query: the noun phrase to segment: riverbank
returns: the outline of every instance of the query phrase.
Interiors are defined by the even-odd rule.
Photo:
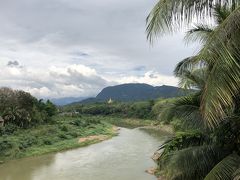
[[[174,126],[171,124],[166,124],[157,122],[159,121],[150,120],[127,118],[123,118],[119,119],[111,118],[113,119],[109,119],[108,122],[120,127],[130,128],[135,129],[133,128],[138,128],[143,130],[145,131],[153,137],[157,137],[155,138],[162,137],[170,137],[175,135],[175,133]],[[144,171],[146,172],[146,173],[156,177],[159,180],[165,180],[165,177],[161,176],[160,177],[160,173],[157,163],[155,167],[150,167]],[[158,158],[160,155],[156,148],[152,155],[152,159],[156,164],[156,159],[154,158]],[[166,138],[163,142],[168,139]],[[159,146],[161,145],[160,143]]]
[[[92,117],[84,116],[78,117],[74,117],[56,116],[51,124],[42,125],[28,129],[19,129],[15,131],[11,134],[7,134],[0,137],[0,162],[3,163],[10,160],[33,156],[37,156],[49,153],[57,152],[85,146],[103,141],[117,135],[117,130],[114,126],[110,124],[105,122],[105,118],[90,116]],[[91,136],[100,137],[105,137],[103,138],[89,138],[86,140],[81,142],[79,139],[89,137]]]
[[[141,127],[141,129],[143,129],[153,136],[164,136],[170,138],[168,137],[174,136],[175,132],[173,127],[172,125],[158,124],[160,125],[150,126]],[[153,152],[152,159],[156,164],[156,166],[154,167],[149,167],[145,172],[154,176],[159,180],[165,180],[165,177],[164,177],[160,175],[160,171],[158,167],[157,168],[157,164],[156,160],[160,157],[161,153],[162,152],[157,151],[157,148],[155,152]],[[167,140],[167,139],[168,138],[164,139]]]
[[[164,134],[155,136],[151,133],[150,134],[145,131],[138,128],[135,129],[121,128],[119,135],[109,140],[98,143],[82,148],[78,148],[67,151],[64,151],[56,153],[51,153],[46,155],[15,160],[0,165],[0,179],[17,180],[57,179],[62,180],[70,179],[75,180],[79,179],[88,180],[102,179],[105,180],[128,180],[132,179],[143,180],[156,180],[156,177],[145,172],[149,167],[154,167],[155,165],[154,161],[150,158],[152,154],[165,139]]]
[[[137,128],[139,127],[144,129],[150,133],[154,132],[152,136],[156,136],[159,131],[161,135],[165,134],[169,134],[173,131],[170,126],[161,125],[157,125],[157,122],[152,120],[134,119],[126,119],[117,117],[105,116],[80,116],[76,117],[60,116],[55,116],[51,124],[42,125],[28,129],[20,129],[8,135],[4,135],[0,137],[0,164],[10,160],[23,158],[27,157],[38,156],[50,153],[58,152],[76,148],[83,147],[103,141],[111,138],[117,135],[119,130],[116,126],[120,127],[133,128]]]
[[[127,128],[131,129],[141,127],[145,127],[147,126],[151,127],[155,126],[156,121],[152,120],[139,119],[135,118],[118,118],[115,117],[111,118],[106,118],[106,122],[107,122],[116,126],[121,127]]]

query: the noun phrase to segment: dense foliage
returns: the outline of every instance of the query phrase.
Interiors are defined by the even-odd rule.
[[[103,103],[99,103],[80,105],[77,104],[75,105],[66,106],[62,108],[62,111],[67,112],[73,112],[81,114],[96,115],[105,115],[118,116],[126,118],[134,118],[147,119],[151,119],[155,117],[156,116],[152,110],[154,106],[155,102],[156,101],[150,100],[149,101],[135,102],[129,103],[125,102]]]
[[[57,115],[58,110],[54,104],[48,100],[47,101],[39,100],[27,93],[23,91],[6,88],[0,88],[0,114],[4,121],[0,128],[0,162],[11,159],[53,152],[82,146],[93,143],[98,140],[83,143],[79,143],[79,137],[85,137],[91,135],[105,135],[110,137],[114,135],[114,133],[110,124],[103,122],[104,118],[98,117],[92,117],[78,115],[73,117],[65,115]]]
[[[180,179],[185,180],[200,179],[215,180],[240,179],[239,173],[240,169],[240,120],[239,116],[240,102],[239,98],[240,88],[240,43],[240,1],[236,0],[190,0],[170,0],[164,1],[160,0],[153,9],[147,20],[148,25],[147,30],[149,39],[152,41],[154,36],[168,32],[173,32],[185,27],[189,27],[196,21],[202,23],[195,25],[192,29],[187,32],[186,40],[189,42],[194,41],[199,41],[202,47],[196,55],[185,59],[178,64],[175,70],[175,74],[180,80],[181,87],[199,89],[198,93],[182,98],[178,99],[165,108],[161,115],[163,119],[173,120],[178,119],[182,125],[181,129],[187,132],[177,135],[165,143],[162,147],[163,151],[158,161],[160,169],[167,179]],[[209,24],[209,18],[216,22]],[[195,130],[189,134],[190,130]]]
[[[105,135],[110,137],[115,134],[112,130],[112,126],[102,121],[106,120],[100,117],[96,117],[80,116],[76,117],[62,116],[54,116],[52,120],[55,123],[39,125],[38,126],[26,129],[19,129],[10,134],[7,134],[0,136],[0,162],[6,160],[36,155],[40,155],[45,153],[58,151],[82,146],[93,143],[94,141],[83,143],[79,143],[79,137],[86,137],[92,135]]]
[[[20,128],[26,128],[39,124],[49,122],[52,116],[56,114],[57,110],[57,109],[54,104],[49,101],[43,102],[42,100],[38,100],[34,97],[30,95],[30,94],[23,91],[18,90],[14,90],[7,88],[1,88],[0,91],[0,114],[4,120],[4,127],[0,129],[2,134],[6,133],[10,133],[15,130],[13,129]]]

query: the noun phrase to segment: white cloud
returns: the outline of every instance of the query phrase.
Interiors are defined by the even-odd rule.
[[[33,95],[40,98],[41,97],[48,97],[55,96],[56,94],[46,87],[34,88],[29,87],[25,87],[25,90],[32,94]]]
[[[7,1],[0,1],[0,22],[3,26],[0,32],[0,86],[8,86],[13,88],[26,90],[38,97],[88,96],[96,95],[103,88],[109,85],[134,82],[147,83],[154,85],[177,85],[177,80],[171,76],[175,63],[184,58],[193,54],[193,48],[187,48],[182,41],[183,34],[163,38],[151,48],[146,39],[145,28],[145,20],[147,15],[157,0],[100,0],[50,0],[46,1],[38,0],[9,0]],[[7,66],[10,62],[11,66]]]
[[[25,67],[10,67],[8,66],[2,67],[2,71],[0,73],[0,82],[1,86],[6,86],[11,87],[15,89],[22,89],[31,93],[35,96],[42,98],[60,97],[71,96],[91,96],[95,95],[97,91],[99,91],[108,84],[107,80],[98,75],[95,69],[82,65],[77,64],[73,64],[65,67],[58,67],[54,66],[44,70],[39,69],[35,70],[31,68]]]
[[[48,68],[44,70],[40,69],[34,69],[30,67],[24,66],[3,66],[0,72],[0,82],[1,86],[5,86],[10,87],[16,89],[21,89],[31,93],[35,96],[39,98],[43,98],[74,97],[85,97],[94,96],[103,88],[109,85],[119,84],[124,83],[147,83],[155,86],[164,85],[162,84],[171,85],[177,85],[177,79],[173,77],[159,74],[158,72],[150,71],[146,72],[144,75],[126,76],[121,76],[120,78],[116,78],[116,76],[110,76],[99,73],[94,69],[90,67],[84,65],[78,64],[74,64],[63,67],[64,66],[53,66]]]
[[[64,75],[67,76],[71,76],[77,74],[88,77],[92,76],[96,76],[97,74],[95,69],[87,67],[88,66],[74,64],[72,65],[70,65],[65,68],[61,68],[54,66],[53,65],[50,69],[50,73],[54,74],[52,75],[60,76]]]
[[[157,72],[152,71],[148,71],[142,76],[126,76],[121,78],[117,80],[115,80],[119,83],[146,83],[155,86],[167,85],[176,86],[178,85],[178,79],[172,76],[169,76],[163,75]]]

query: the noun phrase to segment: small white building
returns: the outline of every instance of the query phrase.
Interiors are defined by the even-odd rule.
[[[111,98],[108,100],[108,104],[112,104],[113,102],[113,100]]]

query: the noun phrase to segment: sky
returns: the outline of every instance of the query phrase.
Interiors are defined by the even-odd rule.
[[[157,0],[151,0],[68,0],[8,0],[6,1],[0,1],[0,22],[1,26],[0,35],[0,86],[24,90],[39,98],[84,97],[95,96],[103,87],[125,83],[147,83],[155,86],[168,85],[178,86],[178,81],[173,75],[173,70],[177,62],[186,57],[193,55],[196,51],[195,46],[188,46],[183,42],[184,33],[179,33],[172,36],[166,36],[159,39],[152,45],[147,41],[145,32],[146,26],[145,19]]]

